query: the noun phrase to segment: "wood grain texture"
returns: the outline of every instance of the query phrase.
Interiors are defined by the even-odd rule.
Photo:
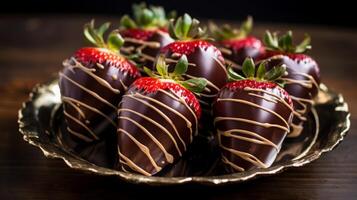
[[[304,32],[310,33],[313,39],[313,49],[310,54],[319,62],[322,73],[322,81],[331,88],[344,94],[352,113],[352,127],[346,139],[333,151],[323,156],[318,160],[306,166],[295,169],[290,169],[283,173],[275,176],[262,178],[244,183],[222,187],[208,188],[204,186],[188,185],[177,187],[157,187],[141,186],[124,183],[115,177],[102,177],[76,171],[67,167],[61,160],[45,158],[39,150],[23,141],[18,131],[17,118],[17,111],[34,85],[49,80],[56,75],[61,68],[62,60],[71,55],[83,42],[81,29],[83,24],[91,19],[90,17],[72,16],[42,16],[35,18],[31,18],[16,16],[1,16],[0,21],[0,146],[0,199],[74,199],[83,198],[90,199],[137,198],[141,195],[164,197],[172,196],[185,198],[190,193],[194,193],[206,199],[232,199],[243,198],[266,199],[355,199],[357,195],[357,100],[357,91],[355,87],[357,83],[357,30],[337,29],[330,27],[313,27],[303,26],[262,24],[256,26],[256,32],[259,37],[266,28],[283,31],[292,28],[298,38],[302,37]],[[97,21],[102,22],[107,19],[101,18]],[[118,19],[109,19],[113,22],[118,22]]]

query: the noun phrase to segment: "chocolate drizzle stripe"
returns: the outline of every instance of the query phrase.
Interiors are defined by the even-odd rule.
[[[146,54],[142,53],[140,53],[140,56],[145,59],[150,61],[155,62],[156,58]]]
[[[119,128],[118,131],[123,133],[133,141],[139,148],[148,158],[155,169],[156,171],[160,171],[161,169],[161,167],[157,165],[157,164],[153,158],[148,147],[141,143],[134,137],[129,133],[123,129]]]
[[[312,88],[313,86],[311,81],[307,80],[299,80],[288,78],[280,78],[281,81],[282,79],[285,83],[286,84],[297,84],[302,86],[303,87],[308,88]]]
[[[220,62],[222,61],[219,61],[216,57],[212,57],[218,64],[225,72],[227,75],[227,70],[225,66],[223,66],[225,65]]]
[[[144,45],[152,48],[160,48],[160,46],[161,46],[159,42],[150,41],[146,41],[140,40],[133,38],[126,37],[123,39],[127,42],[131,42],[132,43]]]
[[[119,80],[125,91],[128,89],[128,85],[127,87],[124,83],[121,79]]]
[[[195,124],[199,123],[198,122],[197,116],[196,115],[192,108],[189,106],[183,98],[178,96],[176,93],[171,90],[169,90],[173,93],[172,94],[164,90],[160,89],[157,91],[164,93],[175,100],[178,101],[184,105],[190,112],[191,113],[195,120]]]
[[[131,168],[133,170],[142,174],[146,176],[151,176],[151,174],[145,171],[145,170],[138,166],[132,161],[120,152],[119,147],[118,149],[118,153],[121,158],[125,161],[127,166]]]
[[[74,131],[68,127],[67,126],[67,131],[73,135],[79,138],[80,139],[81,139],[87,142],[91,142],[94,140],[92,139],[87,137],[82,134],[75,131]]]
[[[180,136],[180,134],[179,134],[175,125],[170,118],[161,111],[152,105],[145,101],[141,99],[135,97],[131,95],[125,95],[122,97],[128,97],[135,100],[140,102],[147,106],[155,111],[167,121],[173,128],[177,136],[184,147],[184,150],[186,150],[186,145],[182,138]]]
[[[119,119],[124,120],[130,121],[132,123],[142,130],[149,138],[153,140],[153,141],[159,148],[164,154],[166,159],[169,163],[173,163],[173,156],[169,153],[167,151],[163,145],[143,126],[134,120],[128,117],[119,116]]]
[[[249,162],[255,165],[256,166],[263,168],[267,168],[268,166],[265,164],[263,162],[253,155],[249,153],[244,152],[230,148],[228,148],[220,144],[220,145],[222,149],[227,151]]]
[[[89,94],[106,104],[115,110],[117,109],[116,106],[113,105],[109,102],[100,96],[96,93],[90,90],[79,84],[61,72],[60,71],[59,75],[64,78],[70,82],[74,85],[78,87]]]
[[[99,140],[99,139],[91,129],[83,123],[74,117],[72,116],[64,110],[64,112],[63,112],[65,116],[66,116],[70,119],[78,124],[88,131],[88,133],[90,133],[93,137],[95,140]]]
[[[289,137],[295,137],[297,136],[302,132],[303,128],[303,122],[298,123],[300,124],[291,123],[290,127],[291,126],[292,127],[291,131],[288,136]]]
[[[137,115],[141,117],[155,125],[166,133],[170,138],[174,144],[180,156],[182,156],[182,152],[180,150],[176,141],[170,132],[164,127],[155,121],[148,117],[140,113],[130,109],[119,109],[118,112],[118,116],[120,112],[129,112]]]
[[[244,170],[245,172],[244,168],[241,167],[229,161],[226,157],[222,155],[222,160],[224,163],[229,165],[235,169],[235,170],[243,172]]]
[[[219,131],[220,134],[226,137],[231,137],[233,138],[242,140],[258,144],[266,145],[274,147],[278,152],[279,149],[277,145],[276,145],[271,141],[264,137],[263,137],[256,133],[251,131],[240,129],[230,129],[232,130],[223,131]],[[232,133],[234,132],[242,134],[245,134],[254,137],[259,139],[255,139],[239,135],[233,134]]]
[[[252,102],[241,99],[234,99],[230,98],[224,99],[218,98],[217,101],[221,101],[232,102],[244,104],[260,109],[261,109],[272,114],[280,119],[287,127],[288,128],[289,128],[289,124],[288,123],[282,116],[270,109],[268,109],[264,107],[257,104],[253,103]]]
[[[305,118],[303,115],[296,111],[287,103],[282,99],[280,97],[278,98],[275,96],[271,96],[272,99],[267,98],[269,97],[264,97],[264,96],[252,93],[249,93],[247,94],[253,96],[264,99],[265,100],[273,103],[277,103],[277,101],[281,102],[282,103],[291,110],[293,114],[301,120],[304,121],[306,120],[306,116]],[[272,95],[271,93],[265,92],[268,94]],[[261,92],[263,92],[262,90]]]
[[[235,121],[243,122],[260,126],[267,128],[277,128],[283,130],[287,132],[289,132],[289,129],[283,126],[276,124],[265,123],[259,122],[252,120],[242,118],[228,117],[216,117],[214,120],[215,125],[217,122],[226,120]]]
[[[84,103],[80,101],[70,97],[62,96],[62,101],[65,102],[72,104],[79,104],[79,105],[84,107],[100,115],[106,119],[115,127],[117,126],[115,122],[108,116],[103,113],[99,110]],[[78,106],[77,108],[82,112],[80,108]]]
[[[64,102],[73,107],[83,119],[86,118],[85,113],[81,110],[79,106],[78,106],[74,103],[71,101],[65,101],[67,100],[63,97],[65,96],[62,96],[62,102]]]
[[[169,58],[165,58],[165,62],[168,63],[178,63],[178,60],[173,59]],[[190,63],[189,61],[188,66],[194,66],[192,67],[198,66],[194,63]]]
[[[219,47],[218,49],[224,54],[228,55],[232,55],[232,51],[230,49],[223,47]]]
[[[85,67],[74,58],[72,58],[70,59],[76,63],[76,65],[71,65],[66,59],[63,63],[63,64],[66,68],[67,67],[74,69],[72,68],[77,68],[84,72],[90,76],[94,79],[101,85],[107,88],[113,92],[113,93],[118,94],[120,93],[120,90],[113,88],[107,81],[93,73],[96,70],[89,69]],[[97,66],[101,66],[102,68],[100,69],[104,69],[104,66],[98,63],[97,62]]]
[[[306,73],[299,72],[295,72],[295,71],[289,74],[295,75],[298,75],[303,76],[309,79],[313,85],[317,88],[319,88],[319,84],[317,82],[314,78],[314,77]]]
[[[169,110],[177,115],[185,121],[186,121],[187,127],[190,131],[190,141],[192,141],[193,137],[192,128],[192,124],[186,117],[176,110],[157,100],[153,98],[144,95],[138,94],[140,93],[136,93],[132,95],[135,97],[136,95],[136,97],[143,98],[156,103],[157,104]]]
[[[229,59],[225,58],[225,63],[227,64],[231,64],[234,69],[242,70],[241,69],[241,65],[240,65],[237,63]]]

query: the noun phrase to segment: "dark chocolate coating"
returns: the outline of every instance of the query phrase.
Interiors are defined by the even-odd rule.
[[[218,42],[217,41],[217,45],[221,48],[225,48],[228,49],[231,53],[225,52],[227,51],[222,51],[222,53],[225,59],[227,64],[232,64],[233,69],[241,69],[241,66],[246,58],[249,57],[253,59],[253,60],[257,60],[264,52],[264,49],[262,44],[258,39],[251,37],[249,39],[257,42],[253,45],[252,46],[249,42],[245,45],[243,45],[239,48],[235,47],[236,46],[226,44],[224,41]],[[234,63],[229,62],[229,61],[233,61]],[[238,43],[241,39],[237,41]]]
[[[274,162],[283,141],[287,133],[287,131],[274,127],[269,127],[269,128],[241,121],[227,120],[222,120],[215,123],[220,141],[221,150],[223,155],[231,162],[245,170],[249,170],[257,167],[256,165],[226,150],[222,146],[232,149],[251,154],[268,166],[269,166]],[[238,102],[226,101],[216,101],[213,105],[213,109],[215,120],[218,117],[226,117],[241,118],[263,123],[267,123],[279,125],[288,128],[281,119],[271,113],[264,110],[263,109]],[[292,112],[287,106],[282,103],[276,103],[248,94],[251,93],[261,95],[267,98],[272,99],[270,95],[257,91],[232,90],[225,87],[219,92],[218,99],[236,99],[243,100],[260,105],[265,108],[274,111],[289,123],[292,118]],[[231,137],[225,136],[222,134],[225,132],[234,129],[240,129],[253,132],[269,140],[279,147],[277,151],[272,145],[260,144]],[[238,136],[243,136],[254,139],[258,139],[256,137],[238,132],[231,133]],[[276,87],[269,91],[279,96],[279,91]],[[227,168],[231,171],[236,171],[236,170],[227,164]],[[283,99],[287,102],[287,99]]]
[[[309,81],[310,79],[302,75],[295,73],[300,73],[309,75],[313,77],[317,84],[320,84],[320,80],[319,67],[315,61],[308,57],[304,60],[301,61],[295,60],[285,55],[276,55],[266,60],[267,64],[267,69],[271,69],[274,66],[285,64],[287,68],[287,74],[281,78],[286,78],[295,80],[300,81]],[[311,100],[317,95],[319,89],[317,85],[313,84],[311,88],[307,87],[297,83],[293,83],[285,82],[284,89],[291,95],[289,96],[296,97]],[[303,107],[300,103],[293,99],[294,109],[299,110],[303,109]],[[310,110],[312,105],[309,103],[303,102],[306,107],[306,111],[302,115],[306,117]],[[293,122],[295,124],[299,124],[303,122],[297,117],[294,117]]]
[[[107,119],[93,110],[97,109],[109,118],[116,123],[117,112],[116,107],[119,103],[123,94],[125,93],[125,89],[119,80],[121,80],[128,87],[135,79],[135,77],[122,70],[107,63],[102,63],[105,69],[102,69],[95,64],[97,63],[90,63],[83,67],[90,69],[95,69],[94,74],[107,82],[111,87],[120,91],[120,93],[115,93],[107,87],[102,85],[95,79],[79,68],[74,68],[66,66],[63,70],[62,73],[76,83],[82,86],[82,88],[73,83],[62,75],[60,73],[60,78],[59,82],[60,90],[62,96],[64,111],[74,118],[87,126],[94,134],[97,138],[92,136],[87,129],[71,118],[67,116],[65,116],[68,126],[71,130],[90,139],[91,140],[84,140],[72,134],[71,135],[77,140],[83,142],[91,142],[102,138],[108,134],[114,134],[117,128]],[[82,103],[88,106],[94,109],[89,109],[87,106],[79,105],[73,101],[74,105],[78,106],[77,110],[69,103],[63,100],[66,96]],[[104,99],[112,105],[107,104],[97,98],[93,95],[83,89],[83,87]],[[68,62],[72,65],[75,65],[75,61],[71,60]],[[78,110],[79,108],[84,114],[84,118]],[[114,80],[113,76],[116,76],[118,80]]]
[[[142,44],[134,43],[135,42],[125,41],[125,42],[123,46],[125,48],[130,47],[134,47],[134,48],[130,53],[122,51],[123,54],[126,55],[130,56],[132,54],[139,53],[139,58],[138,63],[144,66],[148,66],[149,67],[153,66],[154,62],[151,60],[144,57],[140,56],[140,53],[142,53],[149,56],[155,59],[157,55],[162,47],[163,47],[174,41],[167,32],[165,32],[161,30],[157,30],[157,31],[153,33],[153,35],[143,42],[157,42],[161,45],[159,46],[161,47],[155,48],[148,46],[144,47],[141,52],[138,52],[138,48],[142,46]]]
[[[223,87],[227,81],[227,74],[225,69],[223,57],[219,56],[219,50],[212,46],[206,47],[208,48],[197,47],[192,54],[186,55],[189,63],[195,64],[195,66],[189,66],[186,74],[196,77],[200,77],[205,78],[219,88]],[[219,91],[215,88],[209,85],[205,86],[210,89],[210,92],[206,91],[203,91],[202,94],[211,95],[212,97],[197,96],[197,98],[201,100],[207,104],[201,104],[201,106],[204,110],[205,108],[210,109],[210,105]],[[168,48],[161,52],[164,53],[166,58],[170,58],[173,59],[172,54],[174,53]],[[171,63],[169,67],[173,70],[175,63]]]
[[[147,175],[153,175],[159,172],[150,161],[149,158],[128,135],[119,130],[122,129],[127,132],[139,142],[148,148],[153,159],[157,165],[163,168],[170,164],[166,158],[164,153],[154,141],[138,125],[127,119],[122,119],[122,117],[130,118],[139,124],[152,134],[152,136],[156,138],[173,158],[173,162],[176,162],[180,157],[179,153],[173,141],[166,132],[153,123],[136,113],[131,112],[125,109],[128,109],[137,112],[155,121],[167,130],[173,137],[176,142],[181,153],[185,153],[184,146],[178,137],[172,125],[156,110],[135,99],[131,98],[132,95],[150,104],[163,113],[172,121],[187,148],[191,142],[189,129],[185,120],[167,108],[145,98],[135,96],[136,93],[138,93],[154,99],[161,102],[185,116],[192,123],[192,134],[195,134],[197,127],[194,116],[184,104],[176,100],[164,93],[159,91],[151,93],[145,93],[132,86],[122,100],[119,107],[118,140],[118,145],[120,152],[141,168],[146,171]],[[122,164],[122,168],[127,171],[139,172],[128,165]],[[119,156],[121,163],[126,161],[120,156]],[[167,90],[168,93],[174,94],[173,93]]]

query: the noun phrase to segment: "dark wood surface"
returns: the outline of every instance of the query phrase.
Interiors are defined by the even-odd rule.
[[[189,194],[195,194],[207,199],[232,199],[243,198],[266,199],[357,199],[357,89],[357,30],[347,29],[338,29],[331,27],[314,27],[287,25],[260,24],[256,26],[257,35],[261,36],[262,32],[267,28],[271,30],[282,30],[293,29],[300,39],[304,32],[310,33],[313,39],[313,49],[310,54],[315,57],[320,65],[323,82],[331,88],[344,94],[350,108],[352,125],[347,138],[333,151],[324,155],[318,160],[304,167],[292,169],[275,176],[266,177],[240,184],[236,184],[222,187],[212,187],[192,185],[188,185],[177,187],[156,187],[128,184],[114,177],[103,177],[77,171],[67,167],[62,160],[46,158],[41,151],[25,142],[18,131],[17,112],[22,102],[28,98],[28,94],[33,86],[37,83],[45,82],[55,76],[60,69],[62,60],[83,44],[81,28],[84,23],[90,20],[90,17],[72,16],[68,17],[58,16],[54,17],[42,16],[38,17],[0,16],[0,199],[114,199],[137,198],[141,195],[164,198],[177,197],[187,198]],[[119,19],[109,19],[118,23]],[[106,20],[102,18],[98,21]]]

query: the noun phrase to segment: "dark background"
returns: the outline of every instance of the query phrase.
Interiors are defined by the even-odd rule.
[[[237,0],[233,1],[225,0],[160,0],[152,1],[145,1],[150,4],[163,5],[169,10],[175,9],[180,13],[188,12],[193,16],[199,18],[215,18],[233,20],[242,20],[248,15],[254,16],[256,21],[261,22],[283,22],[303,24],[318,24],[330,26],[349,27],[357,28],[357,16],[355,7],[351,1],[332,1],[280,0],[274,1],[270,0]],[[2,2],[0,9],[0,13],[6,15],[10,14],[31,15],[76,14],[102,15],[107,16],[120,15],[130,12],[131,4],[138,1],[104,0],[58,0],[40,1],[36,0],[18,1],[13,0],[11,1]]]

